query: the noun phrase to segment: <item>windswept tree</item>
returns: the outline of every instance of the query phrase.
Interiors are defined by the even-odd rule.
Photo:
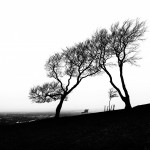
[[[88,39],[87,41],[77,44],[74,47],[68,48],[61,53],[61,54],[57,53],[53,56],[50,57],[46,63],[45,68],[46,68],[48,77],[53,79],[56,80],[50,83],[47,83],[42,86],[38,86],[31,89],[29,94],[31,100],[32,98],[33,102],[40,103],[49,102],[58,100],[60,101],[56,109],[55,119],[56,118],[58,118],[64,101],[67,100],[68,95],[76,88],[83,79],[89,76],[91,76],[100,72],[100,69],[95,67],[94,63],[95,59],[90,59],[96,56],[93,56],[97,54],[93,54],[89,53],[88,46],[90,43]]]
[[[111,101],[112,98],[117,97],[118,97],[117,91],[113,88],[110,88],[108,92],[109,100]]]
[[[116,89],[123,102],[125,103],[125,109],[131,109],[130,97],[125,83],[123,72],[123,68],[125,63],[129,63],[132,65],[136,65],[137,61],[137,60],[141,59],[137,56],[138,52],[137,49],[139,45],[139,41],[143,40],[143,36],[146,31],[145,22],[141,22],[137,19],[136,21],[128,20],[124,22],[121,26],[119,25],[121,24],[117,23],[111,26],[111,33],[108,33],[108,31],[104,29],[102,29],[96,32],[92,38],[93,47],[95,47],[91,50],[95,53],[95,51],[98,51],[97,60],[97,65],[104,70],[104,71],[109,77],[111,85]],[[124,93],[122,93],[122,92],[118,86],[114,82],[112,75],[108,68],[108,66],[118,66],[122,88]],[[114,62],[114,58],[116,58],[117,62]]]
[[[118,93],[117,92],[114,88],[110,88],[108,92],[109,100],[109,112],[111,110],[111,106],[110,103],[112,99],[113,98],[118,97]],[[115,106],[114,104],[113,106]]]

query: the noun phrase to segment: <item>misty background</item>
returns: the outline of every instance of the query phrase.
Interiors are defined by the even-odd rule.
[[[121,23],[127,19],[134,19],[138,18],[142,21],[146,21],[147,31],[144,37],[145,41],[141,42],[139,49],[140,51],[139,56],[143,58],[138,63],[141,67],[132,66],[125,63],[124,72],[125,82],[131,98],[131,102],[132,106],[149,103],[150,99],[149,88],[150,90],[150,79],[149,81],[150,73],[149,69],[150,59],[149,60],[150,52],[149,50],[150,46],[150,31],[149,33],[150,20],[149,13],[150,15],[149,0],[131,0],[122,1],[116,0],[112,1],[108,0],[103,1],[95,0],[54,0],[56,1],[48,0],[28,0],[24,1],[14,0],[15,1],[7,0],[4,1],[0,1],[0,112],[39,111],[54,111],[58,103],[57,101],[49,103],[41,104],[32,103],[29,99],[29,91],[31,87],[51,81],[46,75],[44,67],[47,59],[56,52],[60,52],[67,47],[72,46],[76,43],[83,41],[90,37],[98,29],[103,28],[110,29],[111,25],[118,21]],[[82,110],[86,108],[90,109],[92,111],[103,111],[104,105],[108,105],[109,98],[108,97],[108,91],[111,86],[109,82],[109,78],[104,74],[99,76],[86,78],[69,96],[68,101],[63,103],[62,111],[75,110]],[[116,105],[116,109],[124,108],[124,105],[120,98],[114,98],[111,103]],[[113,76],[119,85],[117,68],[113,68]]]

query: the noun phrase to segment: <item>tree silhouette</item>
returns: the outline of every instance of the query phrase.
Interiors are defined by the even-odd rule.
[[[125,104],[125,109],[131,109],[130,99],[128,91],[126,87],[125,80],[124,82],[123,69],[124,63],[129,63],[133,65],[136,65],[137,60],[141,59],[137,56],[138,52],[137,49],[139,45],[139,41],[143,40],[142,38],[146,30],[145,23],[146,22],[141,22],[137,19],[135,22],[131,20],[128,20],[124,22],[122,26],[121,26],[117,23],[111,26],[111,31],[110,35],[106,29],[102,29],[96,32],[92,38],[92,41],[94,49],[92,49],[92,52],[98,51],[98,54],[96,58],[98,66],[103,69],[105,73],[109,76],[111,85],[116,89],[119,94],[119,95]],[[107,67],[110,66],[115,66],[113,65],[118,66],[119,70],[120,78],[124,95],[114,82],[111,74]],[[117,63],[115,63],[113,58],[117,58]]]
[[[109,110],[111,110],[111,106],[110,103],[112,98],[118,97],[117,91],[113,88],[110,88],[108,92],[109,100]]]
[[[62,92],[62,90],[58,82],[54,82],[54,81],[50,83],[46,83],[41,86],[38,86],[31,88],[29,95],[30,95],[30,99],[32,99],[34,103],[35,102],[38,103],[49,102],[54,101],[60,99]]]
[[[60,100],[60,101],[56,109],[55,119],[56,118],[60,117],[60,113],[64,100],[67,100],[67,96],[76,88],[83,79],[89,76],[91,76],[100,72],[100,69],[95,67],[95,60],[93,59],[88,59],[93,57],[97,54],[92,54],[88,53],[87,45],[89,44],[89,40],[87,40],[87,41],[76,44],[74,47],[68,48],[61,53],[61,54],[57,53],[49,58],[47,62],[46,61],[45,69],[46,67],[48,77],[51,78],[55,79],[55,82],[47,83],[42,86],[38,86],[31,89],[29,94],[30,99],[37,103],[52,102],[50,101]],[[89,56],[90,54],[90,57],[86,57]]]
[[[113,88],[110,88],[108,92],[109,100],[110,100],[115,97],[118,97],[117,91]]]

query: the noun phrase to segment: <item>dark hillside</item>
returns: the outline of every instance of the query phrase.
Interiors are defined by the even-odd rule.
[[[28,123],[9,125],[0,125],[0,149],[13,150],[17,149],[22,150],[28,150],[32,149],[43,150],[51,150],[56,149],[73,150],[88,149],[95,150],[93,149],[108,150],[106,149],[113,150],[126,150],[131,149],[150,150],[150,105],[141,105],[143,106],[138,106],[134,108],[128,113],[123,110],[118,110],[111,112],[96,113],[84,115],[69,117],[63,117],[58,120],[54,120],[53,118]]]

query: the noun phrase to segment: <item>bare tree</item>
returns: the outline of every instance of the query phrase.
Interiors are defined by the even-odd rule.
[[[109,100],[109,110],[111,110],[111,106],[110,103],[112,98],[118,97],[117,91],[113,88],[110,88],[108,92]]]
[[[117,92],[114,88],[110,88],[108,92],[109,100],[109,105],[108,106],[104,106],[104,111],[109,111],[114,110],[115,106],[116,105],[111,105],[111,102],[112,98],[118,97],[118,93]]]
[[[125,80],[124,82],[123,69],[124,63],[129,63],[133,65],[136,65],[137,60],[141,59],[137,56],[138,52],[137,49],[139,45],[139,41],[143,40],[143,36],[146,31],[145,22],[141,22],[137,19],[136,21],[128,20],[124,22],[122,26],[121,26],[117,23],[111,26],[111,33],[109,34],[107,30],[103,29],[96,32],[92,38],[92,42],[95,48],[91,51],[98,51],[97,59],[97,63],[99,67],[103,69],[105,73],[109,76],[111,85],[116,89],[119,94],[119,95],[125,104],[125,109],[131,109],[130,99],[128,91],[126,87]],[[114,65],[118,66],[119,70],[122,87],[124,94],[121,91],[114,82],[111,74],[107,67],[109,66],[113,66]],[[111,58],[115,58],[117,59],[117,63],[113,62]]]
[[[46,69],[48,73],[48,77],[51,78],[55,79],[56,82],[48,83],[47,83],[42,86],[38,86],[30,90],[30,99],[37,103],[52,102],[50,101],[60,100],[60,101],[56,109],[55,119],[59,117],[60,113],[64,100],[66,100],[68,95],[76,88],[83,79],[89,76],[91,76],[100,72],[100,69],[95,67],[95,65],[93,65],[95,60],[93,59],[88,59],[96,56],[93,55],[95,54],[88,54],[89,50],[88,51],[88,46],[90,43],[89,39],[87,41],[77,44],[74,47],[68,48],[61,53],[62,54],[56,53],[55,55],[50,57],[46,63]],[[86,56],[90,55],[90,57]]]

